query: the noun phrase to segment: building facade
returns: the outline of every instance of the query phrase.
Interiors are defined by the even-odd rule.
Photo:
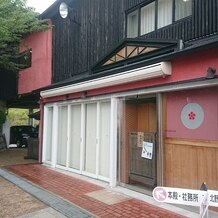
[[[120,185],[146,193],[150,194],[152,189],[158,185],[198,189],[204,180],[211,189],[218,189],[218,171],[217,163],[218,147],[218,80],[216,72],[218,68],[218,24],[217,15],[218,5],[217,1],[191,0],[187,1],[179,0],[91,0],[65,1],[64,9],[61,1],[57,1],[40,16],[44,18],[50,18],[53,25],[52,36],[52,85],[44,88],[41,92],[41,116],[42,132],[40,148],[40,161],[54,167],[59,168],[108,182],[112,186]],[[61,5],[61,13],[69,13],[62,18],[58,12]]]

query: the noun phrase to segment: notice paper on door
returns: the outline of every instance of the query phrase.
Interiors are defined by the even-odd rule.
[[[153,153],[153,143],[149,142],[147,142],[143,141],[143,145],[142,150],[141,157],[148,159],[152,159]]]

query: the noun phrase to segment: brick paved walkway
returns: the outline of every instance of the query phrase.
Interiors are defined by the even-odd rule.
[[[111,202],[106,204],[103,200],[96,199],[94,194],[99,191],[104,191],[105,188],[73,177],[53,170],[45,166],[38,164],[28,164],[24,165],[9,166],[6,169],[21,177],[26,179],[35,184],[55,194],[60,196],[78,206],[82,208],[99,217],[105,218],[128,217],[134,218],[138,217],[143,218],[182,218],[183,216],[174,213],[147,203],[133,198],[124,198],[119,201],[115,203]]]

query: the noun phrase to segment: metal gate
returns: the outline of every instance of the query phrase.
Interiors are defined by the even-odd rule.
[[[157,183],[156,168],[156,133],[135,132],[131,132],[129,135],[130,155],[130,162],[129,170],[130,168],[129,176],[130,182],[137,182],[154,187]],[[146,143],[152,146],[152,151],[149,157],[150,158],[143,157],[142,152],[143,148],[146,144]]]

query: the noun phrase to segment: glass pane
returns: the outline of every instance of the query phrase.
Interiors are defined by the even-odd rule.
[[[47,124],[46,135],[47,139],[46,144],[46,161],[51,161],[52,147],[52,139],[53,123],[53,107],[49,107],[51,108],[48,108],[48,110],[47,117],[48,115]]]
[[[150,32],[155,30],[155,2],[154,2],[150,3],[151,4],[144,6],[146,7],[141,8],[141,31],[140,35],[142,35]]]
[[[138,10],[134,11],[132,13],[128,14],[127,19],[127,37],[129,38],[133,38],[138,36]]]
[[[57,164],[61,165],[66,166],[67,141],[67,115],[68,107],[66,106],[62,106],[64,107],[60,107],[59,112],[58,132],[58,139],[57,156]]]
[[[172,23],[172,0],[158,0],[158,28],[159,28],[163,27]]]
[[[99,164],[99,175],[109,178],[109,167],[110,159],[109,161],[110,143],[110,102],[103,102],[105,103],[101,103],[100,108],[100,136],[99,155],[99,159],[100,157]]]
[[[96,173],[96,146],[97,122],[97,104],[95,103],[91,104],[87,104],[86,107],[86,122],[85,145],[85,171],[91,173]]]
[[[181,0],[176,0],[175,3],[175,20],[178,20],[191,15],[192,13],[192,0],[185,0],[187,1]]]
[[[75,169],[80,169],[80,149],[81,131],[81,107],[80,105],[76,105],[71,107],[71,134],[70,149],[70,153],[69,166]]]

